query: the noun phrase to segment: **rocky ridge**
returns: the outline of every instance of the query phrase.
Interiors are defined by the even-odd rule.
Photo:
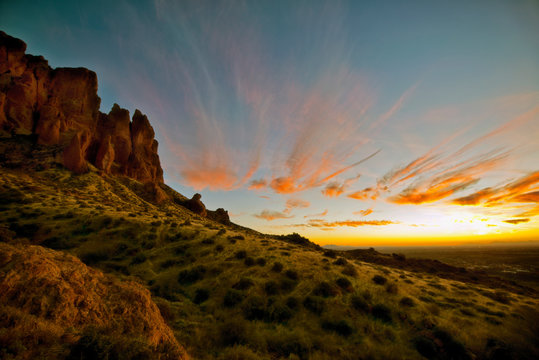
[[[0,132],[4,137],[16,134],[33,136],[37,145],[60,146],[63,150],[61,161],[65,167],[77,173],[88,172],[88,162],[100,169],[103,173],[125,175],[144,183],[153,185],[153,189],[157,191],[158,185],[163,183],[163,173],[157,151],[158,143],[154,138],[155,133],[146,116],[136,109],[131,119],[128,111],[115,104],[108,114],[99,111],[101,100],[97,94],[98,80],[94,72],[84,68],[51,68],[43,57],[25,54],[26,44],[21,40],[12,37],[0,31]],[[159,192],[158,197],[163,198],[165,193]]]

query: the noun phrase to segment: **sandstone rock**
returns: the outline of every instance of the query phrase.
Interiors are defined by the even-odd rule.
[[[101,169],[104,173],[108,174],[111,172],[111,168],[115,158],[115,151],[112,145],[111,140],[111,136],[107,135],[105,139],[101,143],[100,147],[97,153],[96,160],[95,164],[97,168]]]
[[[17,358],[36,358],[32,352],[38,346],[51,347],[50,343],[42,344],[39,340],[44,331],[48,332],[48,341],[56,341],[56,346],[65,346],[74,342],[89,329],[94,328],[100,329],[101,335],[113,339],[136,340],[150,347],[156,359],[189,359],[184,350],[177,342],[172,331],[165,323],[156,304],[152,301],[149,291],[135,282],[123,282],[86,266],[74,256],[37,246],[10,245],[5,243],[0,243],[0,326],[8,331],[13,328],[11,339],[21,336],[18,340],[26,345],[20,350],[25,355]],[[16,330],[24,328],[24,333],[19,335]]]
[[[132,152],[129,161],[128,175],[143,182],[154,182],[163,183],[163,174],[159,159],[157,152],[158,144],[154,137],[154,131],[146,116],[137,109],[134,114],[131,127]]]
[[[165,201],[170,199],[166,192],[158,185],[160,184],[150,182],[145,184],[145,191],[150,194],[151,201],[152,201],[158,204],[162,203]]]
[[[208,210],[207,211],[207,217],[210,219],[225,225],[230,225],[231,223],[228,213],[225,209],[221,208],[219,208],[214,211]]]
[[[61,68],[51,69],[44,57],[25,55],[26,45],[21,41],[0,32],[0,130],[4,136],[12,133],[36,135],[38,144],[47,146],[52,145],[65,146],[63,154],[63,162],[66,167],[78,173],[88,171],[86,160],[105,171],[129,176],[143,183],[163,184],[163,174],[158,154],[158,142],[154,139],[155,133],[146,116],[136,109],[131,123],[128,111],[115,104],[108,114],[99,113],[100,99],[97,94],[97,77],[95,73],[84,68]],[[153,188],[157,198],[163,198],[157,185]]]
[[[114,160],[119,166],[120,173],[127,174],[128,161],[132,151],[130,121],[129,111],[121,108],[116,104],[114,104],[108,115],[102,114],[99,121],[98,128],[98,132],[102,138],[109,135],[111,138],[111,143],[114,149],[115,155]]]
[[[86,160],[86,151],[90,143],[90,134],[86,131],[80,131],[75,134],[68,146],[64,149],[63,156],[63,163],[66,168],[78,174],[84,173],[88,171],[88,166]]]
[[[197,214],[205,217],[207,214],[205,205],[202,203],[201,198],[201,194],[197,193],[193,195],[192,199],[189,200],[185,202],[184,206],[188,209],[192,211]]]

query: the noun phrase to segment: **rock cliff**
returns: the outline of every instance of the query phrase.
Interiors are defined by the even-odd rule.
[[[154,137],[154,131],[146,116],[137,109],[130,120],[129,111],[115,104],[108,114],[99,111],[100,99],[97,94],[98,82],[96,73],[84,68],[51,68],[43,57],[25,54],[26,44],[21,40],[12,37],[0,31],[0,132],[4,137],[16,134],[34,136],[37,144],[45,146],[59,146],[63,148],[63,165],[73,171],[79,173],[87,172],[89,162],[104,172],[129,176],[142,182],[156,185],[163,183],[163,173],[157,151],[158,144]]]

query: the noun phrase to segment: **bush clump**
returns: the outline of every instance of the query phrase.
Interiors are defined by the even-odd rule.
[[[241,260],[241,259],[245,259],[247,256],[247,252],[245,250],[241,250],[236,252],[235,253],[235,258]]]
[[[259,296],[252,296],[247,299],[242,307],[245,318],[249,320],[264,320],[267,316],[266,306],[266,302],[264,298]]]
[[[230,346],[238,344],[244,344],[249,340],[248,328],[247,324],[244,319],[239,318],[235,318],[227,321],[223,323],[219,326],[219,332],[220,336],[221,344],[225,346]]]
[[[297,271],[288,269],[290,270],[286,270],[285,275],[285,276],[289,278],[289,279],[296,280],[299,278]]]
[[[303,304],[303,306],[308,310],[318,315],[322,314],[324,312],[325,308],[325,302],[323,298],[316,296],[308,296],[304,299]]]
[[[332,285],[327,282],[323,281],[316,286],[313,291],[313,294],[319,296],[327,298],[328,297],[332,297],[337,295],[337,291],[336,290]]]
[[[276,295],[279,291],[279,287],[278,283],[272,280],[268,281],[264,284],[264,290],[267,295]]]
[[[246,257],[244,260],[244,264],[249,267],[254,266],[255,264],[255,260],[251,257]]]
[[[347,278],[341,277],[336,280],[336,283],[339,287],[348,292],[350,292],[354,289],[353,288],[352,284]]]
[[[194,268],[182,270],[178,275],[178,282],[181,284],[189,284],[194,283],[203,279],[206,272],[206,267],[202,265],[199,265],[195,267]]]
[[[231,308],[242,302],[244,296],[240,291],[233,289],[229,289],[225,294],[224,298],[223,299],[223,305],[228,308]]]
[[[384,277],[379,275],[375,275],[372,279],[373,282],[378,285],[384,285],[387,281],[388,280]]]
[[[200,304],[204,302],[209,299],[210,293],[211,292],[207,289],[203,288],[200,288],[195,291],[195,294],[193,302],[196,304]]]
[[[358,311],[366,313],[370,312],[369,311],[369,304],[360,296],[355,295],[351,297],[350,301],[352,308],[353,308]]]
[[[241,278],[238,282],[233,285],[232,288],[238,290],[246,290],[253,286],[254,284],[254,283],[251,279],[247,278]]]
[[[275,262],[272,267],[271,270],[275,272],[281,272],[283,269],[283,264],[279,262]]]
[[[386,323],[390,323],[392,322],[392,318],[391,311],[388,307],[382,304],[377,304],[372,307],[371,313],[373,317],[381,321]]]
[[[273,303],[268,309],[267,314],[268,318],[267,320],[272,322],[276,322],[280,323],[285,322],[291,319],[293,315],[293,314],[290,308],[280,303]]]
[[[354,330],[350,324],[345,320],[344,319],[342,320],[335,321],[331,320],[324,320],[321,325],[324,330],[336,332],[337,334],[341,336],[346,337],[350,336],[353,332]]]
[[[256,260],[256,264],[259,266],[265,266],[266,264],[266,259],[264,258],[257,258]]]
[[[415,306],[415,303],[412,298],[408,297],[404,297],[399,301],[400,305],[408,307],[412,307]]]
[[[352,277],[357,277],[358,273],[354,265],[350,264],[346,264],[348,265],[345,265],[342,271],[342,274]]]
[[[335,265],[343,266],[348,264],[348,261],[344,258],[340,257],[335,261],[334,262]]]

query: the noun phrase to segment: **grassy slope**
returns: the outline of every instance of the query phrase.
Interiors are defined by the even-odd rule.
[[[290,243],[238,227],[227,227],[200,217],[173,203],[158,206],[144,200],[140,184],[127,179],[100,176],[95,172],[79,176],[53,166],[46,171],[0,168],[0,224],[14,231],[21,240],[66,251],[79,257],[87,264],[120,277],[139,280],[150,289],[164,316],[174,330],[179,341],[194,358],[207,359],[220,357],[234,359],[277,358],[346,359],[369,358],[378,359],[421,358],[419,351],[430,358],[494,358],[505,354],[517,358],[538,358],[538,304],[537,295],[490,289],[480,284],[468,283],[363,261],[332,258],[333,253]],[[383,277],[386,284],[379,285],[372,280],[375,275]]]

